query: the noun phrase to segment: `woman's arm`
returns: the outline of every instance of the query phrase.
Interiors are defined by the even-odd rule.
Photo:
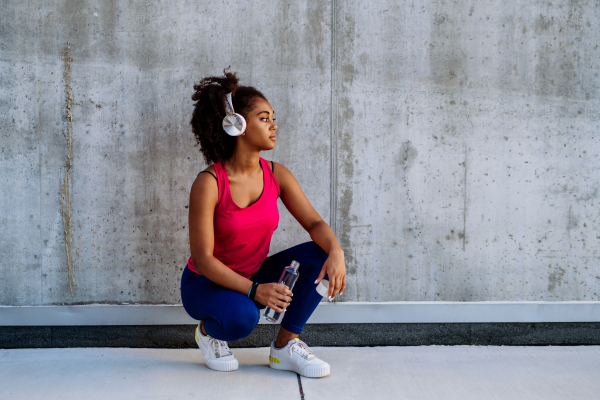
[[[191,188],[189,206],[189,219],[188,224],[189,228],[191,255],[193,264],[195,269],[210,280],[221,286],[228,288],[247,295],[253,282],[239,275],[213,256],[214,246],[214,210],[218,200],[218,187],[214,177],[207,174],[200,174],[196,179]]]
[[[280,196],[284,204],[288,210],[300,224],[309,234],[312,240],[322,248],[329,256],[323,267],[321,272],[317,280],[317,284],[327,273],[330,282],[328,295],[332,298],[339,293],[344,291],[346,284],[346,275],[344,257],[344,253],[333,231],[328,225],[320,216],[310,203],[293,174],[286,167],[276,162],[278,168],[274,168],[274,173],[280,188]]]

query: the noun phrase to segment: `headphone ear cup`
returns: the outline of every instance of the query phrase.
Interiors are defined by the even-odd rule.
[[[246,128],[246,122],[243,116],[237,113],[233,113],[226,116],[223,120],[222,126],[226,133],[231,136],[240,136],[245,132]]]

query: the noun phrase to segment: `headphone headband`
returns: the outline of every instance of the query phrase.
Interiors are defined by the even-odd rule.
[[[229,108],[229,112],[227,112],[228,116],[230,114],[235,114],[234,109],[232,101],[232,94],[231,92],[226,94],[226,97]]]

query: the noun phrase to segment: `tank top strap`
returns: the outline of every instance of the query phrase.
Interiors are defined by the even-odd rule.
[[[223,168],[222,161],[218,161],[214,163],[215,172],[217,176],[218,186],[218,200],[217,204],[215,208],[219,207],[225,197],[226,189],[226,184],[228,187],[228,179]]]
[[[280,197],[280,189],[276,179],[274,173],[271,169],[271,163],[267,161],[262,158],[260,158],[263,168],[265,176],[265,192],[268,186],[268,192],[276,192],[276,197]]]

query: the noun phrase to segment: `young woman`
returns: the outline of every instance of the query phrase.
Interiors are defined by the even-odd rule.
[[[312,207],[292,173],[281,164],[261,158],[259,152],[275,148],[277,127],[272,107],[263,94],[253,87],[239,85],[235,74],[224,71],[224,77],[207,77],[195,84],[192,98],[196,102],[191,123],[194,134],[207,164],[212,164],[198,175],[191,189],[189,205],[189,227],[191,256],[182,274],[181,289],[182,303],[188,314],[199,322],[195,335],[208,367],[218,371],[232,371],[238,369],[238,361],[229,349],[227,342],[241,339],[250,335],[260,318],[260,310],[267,307],[284,314],[277,338],[270,343],[270,368],[293,371],[303,376],[317,378],[330,374],[330,365],[315,356],[310,348],[298,338],[305,324],[322,298],[315,288],[323,278],[329,281],[329,300],[344,291],[346,284],[344,253],[332,230]],[[311,240],[267,257],[273,232],[279,225],[277,197],[310,235]],[[277,283],[283,270],[293,260],[300,262],[299,276],[292,290]],[[235,130],[223,123],[226,115],[229,119],[234,112],[245,118],[245,131],[241,121],[234,121]]]

